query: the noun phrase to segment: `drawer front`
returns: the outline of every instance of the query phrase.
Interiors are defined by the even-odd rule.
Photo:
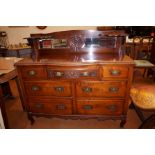
[[[36,80],[41,79],[39,80],[43,79],[47,79],[47,77],[46,68],[45,68],[41,66],[34,66],[36,67],[32,66],[33,67],[28,66],[30,67],[23,67],[19,70],[21,70],[21,75],[23,78],[24,79],[34,80],[32,79]]]
[[[47,68],[47,72],[49,80],[50,79],[79,79],[77,78],[84,79],[97,79],[99,75],[99,69],[96,67],[88,67],[90,68],[84,67],[79,68],[75,67],[77,68],[69,68],[63,69],[65,68],[61,69],[63,68]]]
[[[44,82],[46,81],[34,82],[36,81],[32,82],[30,82],[26,81],[28,82],[24,82],[25,90],[27,95],[32,96],[47,96],[64,97],[68,97],[72,96],[72,89],[71,82],[63,81],[59,82],[61,81],[50,81]]]
[[[43,99],[37,98],[30,98],[29,101],[29,108],[30,108],[29,110],[34,113],[39,113],[52,114],[67,115],[72,114],[72,100],[62,99],[53,99],[41,98]]]
[[[78,100],[77,103],[77,108],[78,114],[87,115],[118,115],[122,114],[123,105],[124,101],[120,100],[88,100],[90,101],[86,100]]]
[[[104,66],[103,68],[102,66],[103,72],[103,78],[127,78],[128,76],[128,67],[118,66]]]
[[[103,81],[105,82],[95,81],[84,81],[82,82],[78,82],[76,85],[76,93],[77,97],[123,97],[125,96],[126,88],[126,82],[122,81],[123,82],[111,82]]]

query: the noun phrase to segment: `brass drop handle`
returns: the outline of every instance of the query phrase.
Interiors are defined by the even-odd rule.
[[[87,77],[88,75],[89,77],[89,72],[84,72],[80,74],[82,75],[81,76]]]
[[[36,102],[35,107],[39,109],[42,108],[43,108],[43,104],[41,103],[37,103]]]
[[[59,92],[63,92],[64,91],[64,87],[55,87],[55,90]]]
[[[112,111],[116,111],[117,106],[115,105],[110,105],[106,107],[108,110]]]
[[[55,75],[57,77],[61,77],[65,74],[62,72],[56,72]]]
[[[119,89],[118,87],[110,87],[109,90],[109,92],[116,93],[120,90]]]
[[[91,92],[92,92],[92,88],[88,87],[84,87],[86,88],[83,88],[83,91],[88,93]]]
[[[85,105],[82,107],[86,110],[90,110],[93,109],[93,106],[91,105]]]
[[[64,104],[58,104],[57,106],[56,104],[56,109],[59,110],[64,110],[66,108]]]
[[[36,71],[32,70],[31,69],[28,73],[29,76],[35,76],[36,75]]]
[[[121,71],[119,70],[111,70],[110,73],[111,75],[116,76],[120,75],[121,73]]]
[[[32,91],[36,91],[40,90],[40,87],[38,86],[33,86],[31,87]]]

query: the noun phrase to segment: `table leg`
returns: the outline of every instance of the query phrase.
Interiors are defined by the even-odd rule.
[[[11,91],[10,87],[9,82],[4,82],[6,83],[1,84],[3,95],[6,99],[7,98],[14,99],[14,98]]]
[[[21,101],[23,110],[25,111],[26,109],[23,103],[24,103],[24,101],[21,89],[19,82],[19,81],[18,77],[15,77],[16,84],[18,89],[19,96]]]
[[[3,96],[2,88],[0,85],[0,107],[2,115],[3,121],[4,121],[4,125],[6,129],[10,129],[9,128],[8,118],[6,113],[5,102]]]

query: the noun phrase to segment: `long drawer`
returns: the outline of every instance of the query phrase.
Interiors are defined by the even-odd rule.
[[[29,98],[28,100],[29,108],[30,112],[37,113],[52,114],[56,114],[63,115],[68,114],[68,115],[72,114],[72,100],[66,99],[58,99],[42,98]]]
[[[125,97],[126,91],[126,82],[124,81],[116,81],[118,82],[113,81],[109,82],[111,81],[84,81],[80,82],[77,82],[76,87],[76,96],[79,97]]]
[[[77,110],[78,114],[79,114],[86,115],[84,114],[90,115],[88,114],[93,115],[118,115],[122,114],[123,106],[124,101],[122,100],[78,100],[77,103]]]
[[[89,66],[73,67],[53,67],[47,66],[47,74],[49,79],[56,79],[54,80],[63,79],[97,79],[99,76],[99,68],[95,66]]]
[[[25,84],[24,85],[26,93],[29,96],[49,96],[54,97],[52,96],[61,97],[68,97],[72,96],[72,86],[71,82],[65,81],[36,81],[38,82],[34,81],[27,81],[23,83]]]

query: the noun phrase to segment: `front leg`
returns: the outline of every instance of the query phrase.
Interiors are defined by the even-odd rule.
[[[124,128],[125,122],[126,124],[126,119],[122,119],[120,123],[120,128]]]
[[[27,116],[31,123],[31,125],[33,125],[35,121],[33,117],[30,113],[27,113]]]

